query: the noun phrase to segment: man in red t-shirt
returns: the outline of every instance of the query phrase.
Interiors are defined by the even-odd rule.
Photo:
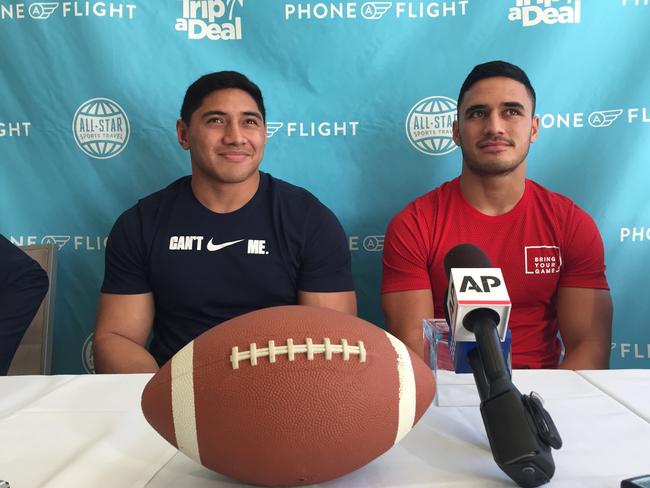
[[[518,67],[502,61],[493,61],[476,66],[462,85],[458,99],[458,118],[453,127],[454,142],[461,147],[463,159],[461,176],[414,200],[391,220],[386,233],[383,258],[382,305],[389,330],[419,354],[423,353],[421,322],[423,318],[442,317],[442,305],[447,286],[443,260],[448,250],[460,243],[472,243],[483,249],[492,262],[502,270],[512,303],[509,325],[513,336],[512,355],[514,368],[554,368],[558,366],[561,349],[558,332],[566,349],[560,367],[568,369],[605,369],[609,365],[612,307],[605,271],[603,243],[595,223],[589,215],[564,196],[552,192],[525,177],[527,152],[538,135],[539,118],[535,116],[535,93],[526,74]]]

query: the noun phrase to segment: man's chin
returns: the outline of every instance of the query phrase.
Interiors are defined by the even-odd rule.
[[[214,183],[225,184],[238,184],[246,182],[256,177],[258,172],[258,167],[247,171],[214,171],[202,172],[201,178],[202,177]]]
[[[257,170],[251,173],[236,175],[221,175],[216,177],[221,183],[228,184],[237,184],[246,182],[252,179],[256,175]]]
[[[481,176],[490,177],[505,176],[510,174],[516,170],[520,166],[523,161],[515,162],[491,161],[486,161],[478,163],[474,161],[470,163],[466,161],[466,165],[470,171],[477,175]]]

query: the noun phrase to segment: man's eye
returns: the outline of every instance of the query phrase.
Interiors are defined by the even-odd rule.
[[[212,117],[208,119],[207,122],[212,124],[215,123],[220,124],[218,123],[223,123],[223,119],[220,117]]]
[[[255,119],[247,119],[245,123],[248,125],[257,126],[259,125],[259,122]]]
[[[520,111],[517,109],[510,108],[512,109],[506,109],[506,114],[509,116],[516,116],[520,115]]]
[[[481,110],[478,110],[471,112],[469,115],[470,118],[480,118],[485,116],[485,111]]]

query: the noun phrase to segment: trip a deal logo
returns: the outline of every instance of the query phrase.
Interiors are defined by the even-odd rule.
[[[523,27],[532,27],[541,24],[578,24],[581,20],[581,0],[516,0],[515,6],[509,9],[508,20],[511,21],[521,22]]]
[[[242,40],[243,36],[241,16],[238,15],[239,9],[243,8],[245,0],[182,0],[182,16],[176,19],[175,30],[186,33],[189,40],[199,40],[208,39],[214,41]]]

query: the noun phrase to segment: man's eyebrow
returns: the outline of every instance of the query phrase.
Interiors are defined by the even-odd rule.
[[[261,113],[254,111],[245,111],[241,113],[243,114],[243,115],[255,117],[261,120],[262,120],[262,116]]]
[[[487,105],[483,104],[478,104],[467,107],[466,110],[465,108],[464,114],[468,114],[474,111],[479,110],[485,110],[487,107]]]
[[[515,108],[525,110],[525,108],[523,104],[519,102],[515,101],[506,101],[500,105],[507,108]],[[479,110],[485,110],[489,107],[485,104],[477,104],[469,107],[465,109],[464,114],[468,114],[474,111]]]
[[[222,116],[226,115],[226,113],[222,111],[218,110],[209,110],[205,112],[200,116],[203,118],[214,115],[218,115]]]
[[[215,115],[224,116],[229,115],[225,112],[220,110],[209,110],[205,112],[200,116],[203,118]],[[245,111],[240,113],[245,116],[251,116],[259,119],[262,120],[262,117],[260,113],[255,111]]]
[[[510,108],[514,108],[525,109],[524,105],[522,103],[514,101],[507,101],[509,102],[504,102],[502,105],[505,107]]]

